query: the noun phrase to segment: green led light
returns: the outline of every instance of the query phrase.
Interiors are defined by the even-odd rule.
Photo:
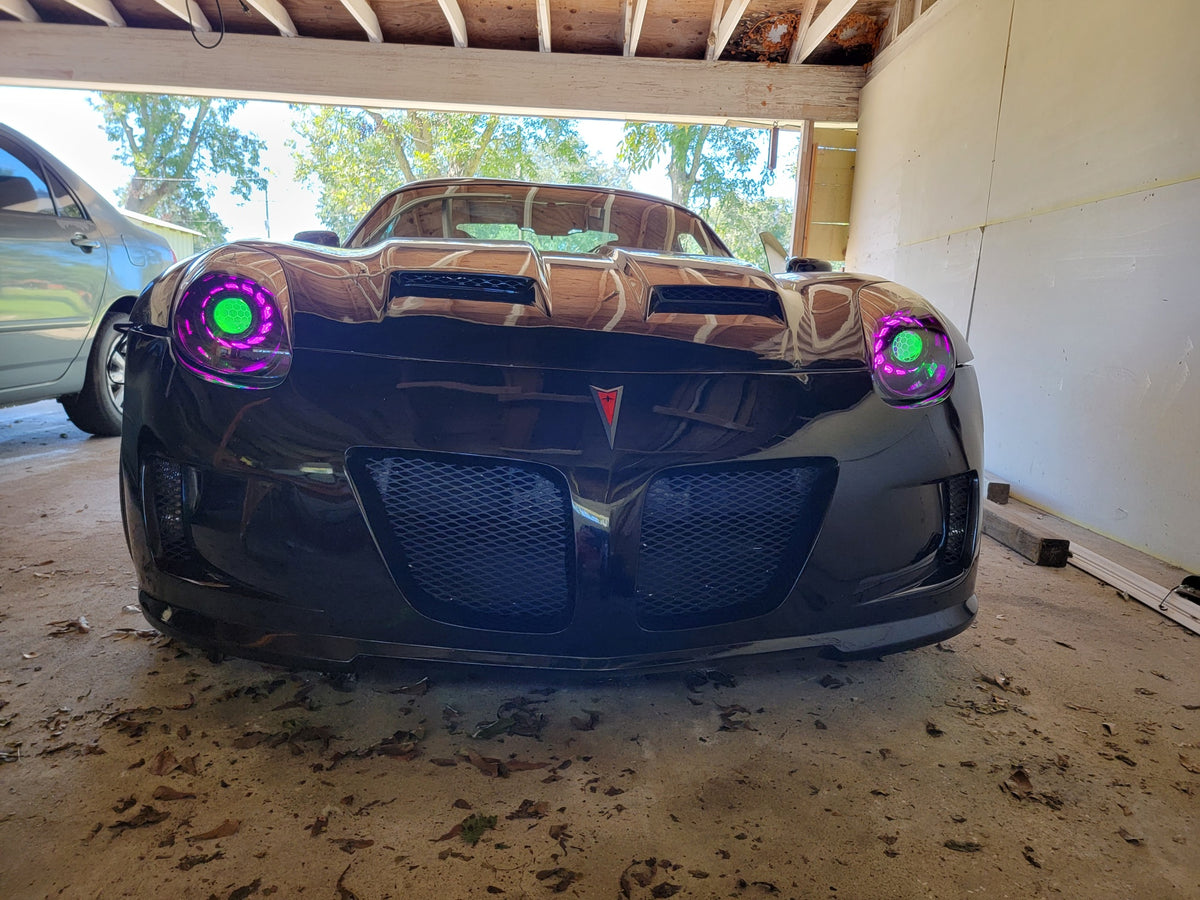
[[[902,330],[896,334],[892,341],[891,348],[894,359],[899,362],[905,364],[913,362],[922,355],[924,348],[924,342],[920,334],[913,330]]]
[[[226,334],[233,336],[241,335],[252,327],[253,321],[253,314],[248,302],[238,297],[223,297],[212,308],[212,320],[216,327]]]

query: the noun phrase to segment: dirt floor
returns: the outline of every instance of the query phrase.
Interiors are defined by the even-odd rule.
[[[1075,569],[1039,569],[987,539],[983,550],[978,623],[947,643],[875,661],[837,664],[809,656],[728,663],[705,671],[605,678],[407,666],[371,671],[354,682],[233,660],[219,665],[148,630],[139,612],[115,494],[116,440],[85,439],[52,403],[0,411],[0,898],[91,897],[538,898],[558,893],[585,898],[833,897],[1200,898],[1200,696],[1195,677],[1197,637]]]

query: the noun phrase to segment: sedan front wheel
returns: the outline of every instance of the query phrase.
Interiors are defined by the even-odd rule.
[[[129,322],[128,313],[113,310],[104,317],[91,348],[85,381],[80,393],[60,398],[69,418],[81,430],[99,436],[117,436],[121,434],[123,404],[125,389],[125,360],[126,336],[115,329],[117,325]]]

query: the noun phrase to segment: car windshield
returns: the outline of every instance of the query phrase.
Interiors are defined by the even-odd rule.
[[[591,188],[480,182],[415,186],[386,197],[366,218],[347,242],[348,247],[362,247],[395,238],[424,238],[526,241],[542,252],[595,253],[611,247],[673,253],[727,257],[731,255],[705,222],[688,210],[655,198]]]

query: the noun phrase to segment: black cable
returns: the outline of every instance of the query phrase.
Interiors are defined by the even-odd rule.
[[[220,23],[220,30],[216,41],[210,45],[205,44],[199,39],[191,14],[191,0],[183,0],[186,9],[188,14],[188,23],[190,27],[192,37],[199,46],[204,49],[209,50],[215,49],[221,42],[225,34],[225,25],[222,8],[219,0],[215,0]]]

